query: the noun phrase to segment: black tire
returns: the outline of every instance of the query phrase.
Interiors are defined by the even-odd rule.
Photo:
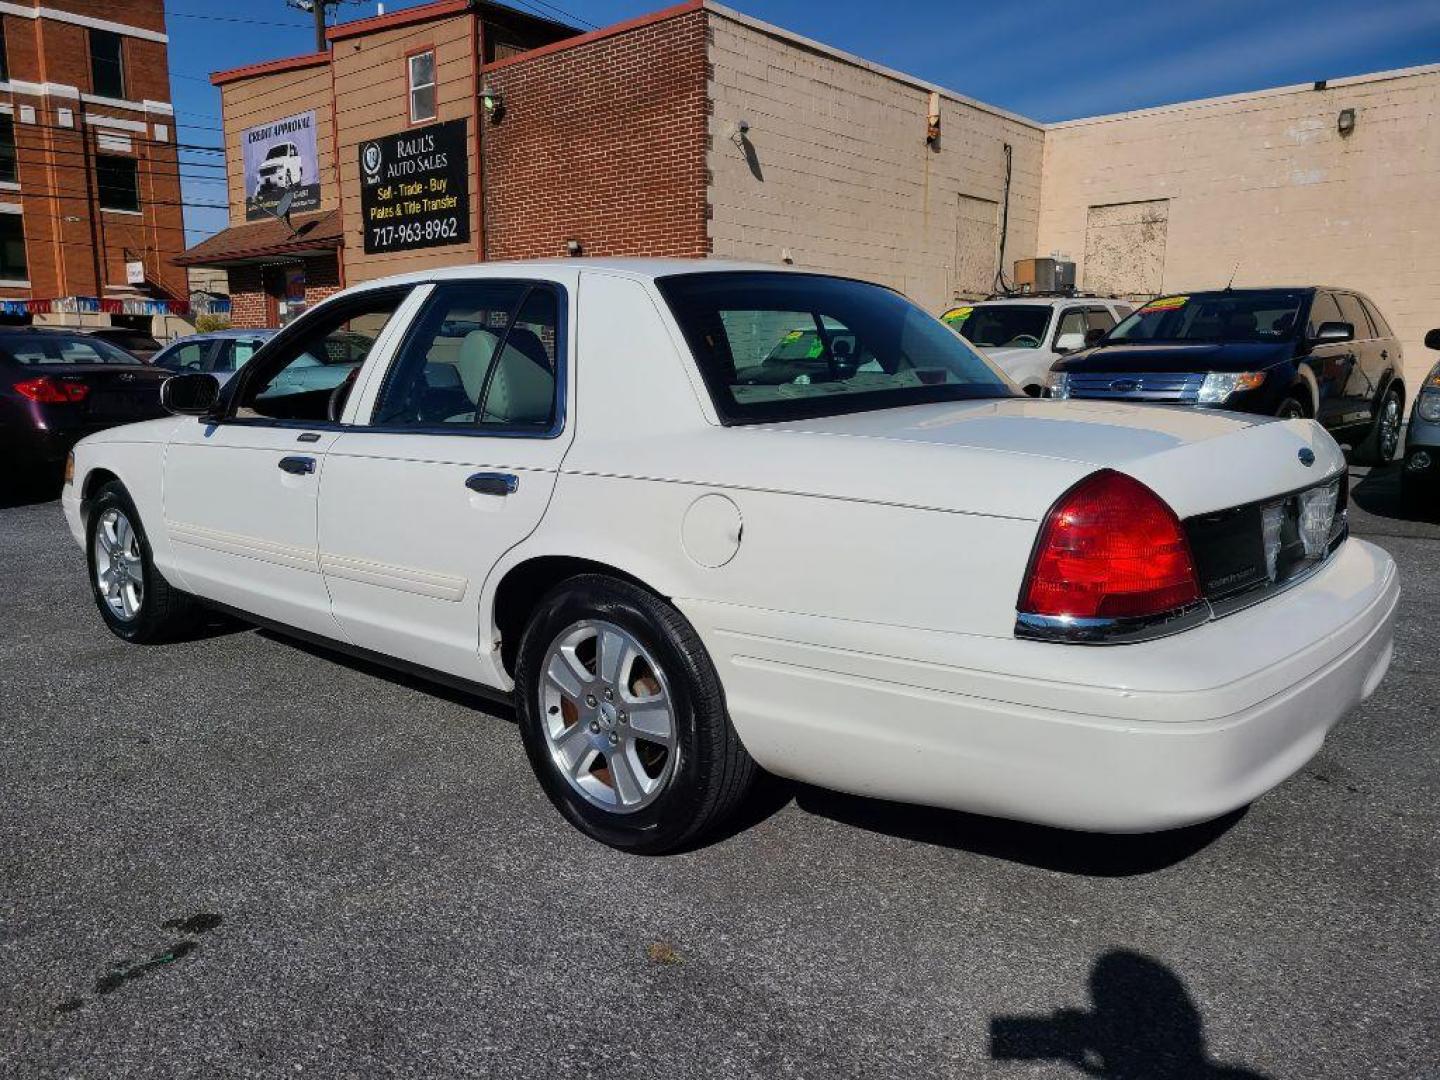
[[[1400,388],[1392,383],[1378,400],[1368,433],[1353,451],[1353,459],[1356,464],[1379,466],[1386,465],[1393,461],[1400,445],[1404,416],[1403,394]]]
[[[686,847],[720,825],[744,800],[758,771],[730,722],[717,673],[691,624],[668,603],[635,584],[603,575],[581,575],[561,583],[540,601],[523,634],[517,656],[515,701],[520,730],[531,765],[549,799],[569,822],[594,840],[636,854],[660,854]],[[553,757],[543,695],[546,657],[559,639],[578,625],[597,621],[619,628],[650,653],[664,674],[674,735],[674,760],[666,759],[664,779],[644,807],[623,813],[595,805],[567,778]],[[596,766],[608,770],[609,762],[596,757]]]
[[[1308,410],[1303,402],[1293,395],[1287,395],[1277,407],[1275,415],[1281,419],[1299,419],[1306,418],[1309,414]]]
[[[150,545],[138,513],[123,484],[112,480],[103,486],[89,504],[86,531],[86,550],[92,596],[108,629],[119,638],[133,644],[152,644],[173,640],[193,629],[198,620],[199,606],[193,597],[171,585],[155,567]],[[139,607],[130,618],[115,610],[100,588],[96,535],[108,511],[117,511],[128,522],[134,533],[139,556],[138,580],[142,587]]]

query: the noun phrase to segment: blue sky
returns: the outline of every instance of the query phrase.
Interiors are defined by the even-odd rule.
[[[916,0],[892,6],[859,0],[732,0],[732,7],[813,38],[1045,122],[1223,94],[1440,61],[1440,0],[1289,0],[1211,0],[1149,6],[1100,0],[1087,4],[1049,2],[971,4],[945,0]],[[174,102],[182,144],[219,145],[219,95],[206,78],[208,72],[313,50],[309,17],[278,0],[177,0],[167,3]],[[668,0],[511,0],[513,6],[554,16],[560,11],[584,29],[666,7]],[[224,203],[224,188],[215,153],[182,151],[185,199],[192,204]],[[185,213],[191,242],[226,225],[225,210],[190,206]],[[346,2],[339,11],[346,20],[375,14],[375,2]],[[418,5],[418,0],[385,3],[387,12]]]

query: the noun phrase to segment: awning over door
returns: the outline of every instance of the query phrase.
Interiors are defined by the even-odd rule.
[[[278,256],[312,256],[330,253],[343,246],[343,227],[338,209],[296,218],[290,227],[280,220],[263,220],[227,228],[190,248],[173,261],[180,266],[227,267],[267,261]]]

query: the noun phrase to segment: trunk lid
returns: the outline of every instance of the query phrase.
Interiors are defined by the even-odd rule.
[[[166,414],[159,402],[159,387],[172,372],[137,363],[133,365],[111,364],[31,364],[24,367],[24,378],[46,377],[60,384],[80,384],[88,387],[89,391],[84,400],[72,406],[55,406],[59,408],[75,408],[86,421],[98,423],[123,422],[155,418]]]

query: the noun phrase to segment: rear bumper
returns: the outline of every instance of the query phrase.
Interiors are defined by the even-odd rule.
[[[1393,561],[1376,547],[1351,539],[1314,578],[1256,607],[1163,641],[1099,649],[876,627],[679,600],[705,641],[721,675],[732,719],[745,745],[762,765],[779,774],[854,793],[1090,831],[1147,833],[1207,820],[1245,805],[1292,775],[1318,750],[1330,728],[1377,687],[1389,666],[1399,585]]]

